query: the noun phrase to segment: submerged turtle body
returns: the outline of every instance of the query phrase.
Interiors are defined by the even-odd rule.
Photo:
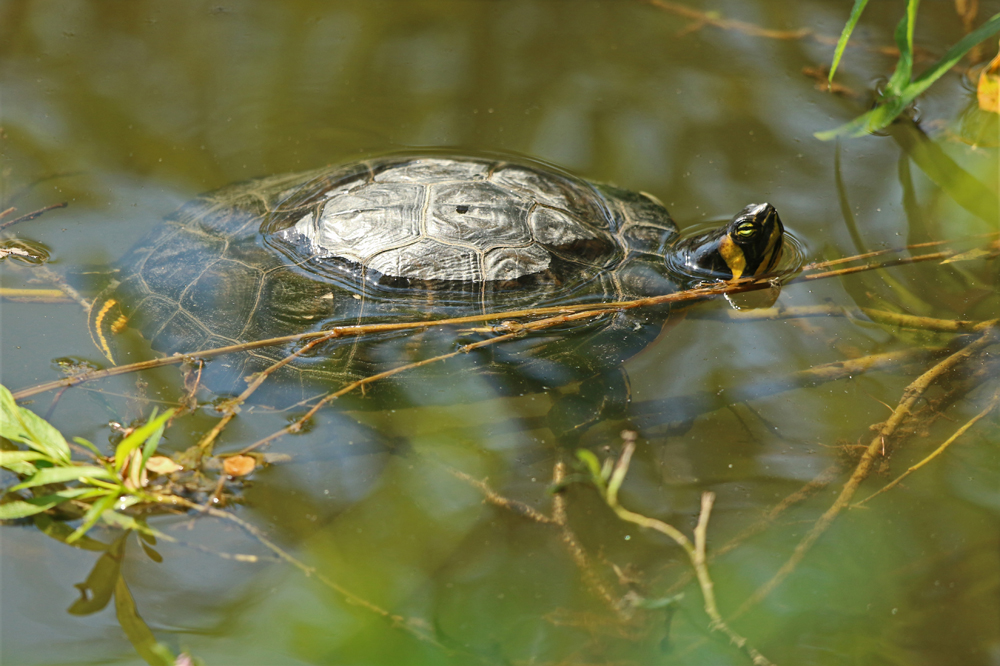
[[[533,161],[438,155],[404,155],[236,184],[197,198],[165,221],[122,258],[120,276],[99,298],[92,311],[92,330],[101,349],[115,361],[131,360],[116,352],[116,333],[126,325],[138,329],[154,348],[167,354],[185,353],[347,325],[402,322],[572,303],[618,301],[666,293],[674,288],[663,261],[677,240],[677,228],[666,209],[652,196],[587,182]],[[659,311],[629,311],[514,341],[481,353],[480,370],[504,375],[512,391],[524,380],[558,384],[615,367],[657,336],[668,313]],[[454,349],[455,334],[397,332],[331,340],[300,355],[282,370],[284,385],[341,384],[403,363]],[[746,275],[772,269],[781,251],[781,225],[773,208],[765,204],[745,209],[729,227],[752,219],[760,229],[750,245],[728,231],[701,240],[685,252],[699,265]],[[209,385],[221,391],[242,389],[237,379],[267,368],[302,346],[293,342],[233,354],[208,364]]]

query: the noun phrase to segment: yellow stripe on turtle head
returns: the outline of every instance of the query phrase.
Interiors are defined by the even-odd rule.
[[[737,279],[741,277],[746,267],[746,259],[742,250],[730,236],[726,235],[722,239],[719,246],[719,252],[732,274],[732,279]]]
[[[112,310],[119,304],[115,298],[109,298],[101,304],[95,313],[91,327],[91,335],[95,344],[112,364],[116,364],[104,329],[113,334],[119,333],[124,327],[127,322],[127,317],[118,309],[116,317]],[[93,307],[98,307],[96,302]]]

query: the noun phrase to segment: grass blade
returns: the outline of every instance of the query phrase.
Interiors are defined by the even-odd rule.
[[[914,31],[919,0],[908,0],[906,16],[897,25],[894,36],[900,55],[894,72],[887,85],[885,93],[887,97],[898,97],[911,81],[913,64],[913,43]]]
[[[832,83],[836,71],[838,67],[844,51],[851,35],[858,22],[863,11],[869,0],[855,0],[848,20],[843,29],[836,46],[828,79],[828,82]]]

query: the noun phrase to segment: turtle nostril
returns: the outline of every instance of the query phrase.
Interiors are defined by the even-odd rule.
[[[468,212],[470,207],[467,205],[460,205],[456,206],[456,212],[460,214],[464,214]]]

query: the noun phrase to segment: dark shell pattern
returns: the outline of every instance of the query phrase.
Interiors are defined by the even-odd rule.
[[[156,228],[121,260],[119,278],[97,302],[113,299],[156,351],[183,353],[347,325],[421,320],[571,303],[617,301],[670,292],[673,288],[665,273],[663,256],[676,239],[676,227],[664,206],[650,196],[582,180],[548,166],[523,159],[398,155],[337,167],[234,184],[195,199]],[[481,371],[496,374],[509,392],[523,390],[528,382],[556,385],[611,368],[637,352],[659,333],[667,312],[625,311],[590,322],[564,326],[483,350],[475,357]],[[333,340],[309,351],[286,368],[280,382],[314,394],[316,384],[331,387],[410,361],[454,350],[457,332],[434,329]],[[208,384],[218,391],[238,391],[246,385],[238,379],[268,367],[302,345],[298,343],[256,349],[209,362]]]

